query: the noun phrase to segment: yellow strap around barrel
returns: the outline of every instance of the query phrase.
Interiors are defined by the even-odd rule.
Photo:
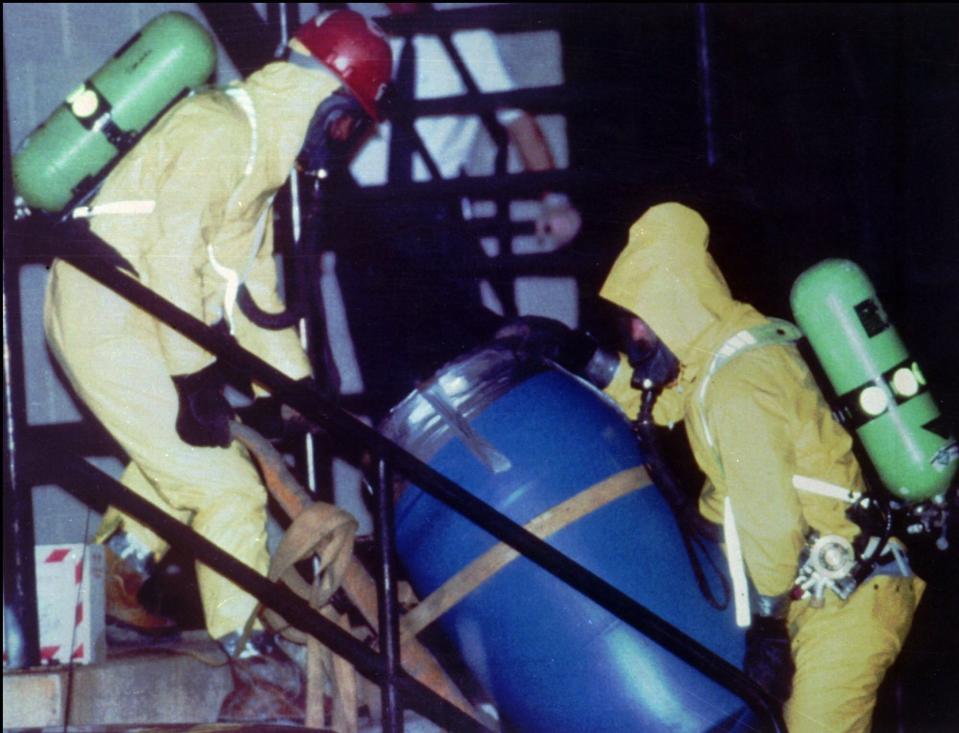
[[[417,634],[501,569],[518,557],[519,553],[507,544],[499,543],[474,560],[446,582],[401,619],[401,633],[403,641]],[[603,480],[544,512],[526,524],[524,528],[540,539],[544,539],[570,524],[615,500],[635,490],[649,485],[652,481],[644,467],[635,467],[620,472]]]

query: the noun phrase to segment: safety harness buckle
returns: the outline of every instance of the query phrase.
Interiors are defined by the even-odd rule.
[[[870,536],[864,549],[860,554],[849,540],[838,535],[820,535],[812,529],[807,537],[807,542],[800,559],[800,564],[792,594],[793,600],[809,600],[810,606],[817,608],[824,606],[826,590],[831,591],[843,601],[847,600],[865,579],[877,574],[910,577],[912,573],[905,551],[894,543],[885,543],[880,537]]]
[[[824,606],[826,589],[830,590],[843,600],[847,600],[857,586],[853,573],[857,563],[856,553],[850,541],[838,535],[819,536],[817,532],[811,531],[807,539],[807,544],[803,551],[793,593],[794,599],[810,599],[810,605],[817,608]]]

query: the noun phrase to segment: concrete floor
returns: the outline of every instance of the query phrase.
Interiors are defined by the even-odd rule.
[[[83,726],[203,723],[214,722],[221,701],[232,686],[225,656],[204,632],[185,632],[178,642],[145,649],[110,649],[106,662],[94,665],[77,665],[71,670],[64,667],[48,667],[3,675],[3,729],[70,725]]]
[[[94,665],[77,665],[71,670],[57,666],[18,672],[3,672],[3,732],[30,733],[248,733],[293,733],[318,730],[294,726],[219,724],[215,722],[222,699],[232,687],[225,655],[204,631],[185,631],[177,641],[145,648],[110,648],[106,662]],[[407,733],[440,733],[441,729],[423,717],[407,710],[403,726]],[[379,721],[360,716],[360,733],[377,733],[382,729]]]

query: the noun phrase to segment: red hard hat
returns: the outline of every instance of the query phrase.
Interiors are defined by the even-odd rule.
[[[356,97],[365,110],[378,122],[383,116],[378,108],[388,89],[392,73],[392,51],[383,31],[374,23],[355,11],[347,10],[335,10],[319,14],[299,28],[294,38],[304,45],[312,56],[329,68]]]

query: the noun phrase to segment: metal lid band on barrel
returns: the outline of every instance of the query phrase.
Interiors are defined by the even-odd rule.
[[[495,343],[471,352],[448,363],[393,408],[378,428],[381,433],[426,463],[454,438],[462,441],[477,459],[492,472],[497,473],[510,468],[509,460],[469,425],[472,420],[519,383],[543,371],[545,367],[519,361],[510,348]],[[398,482],[395,491],[398,499],[405,487],[405,482]]]

